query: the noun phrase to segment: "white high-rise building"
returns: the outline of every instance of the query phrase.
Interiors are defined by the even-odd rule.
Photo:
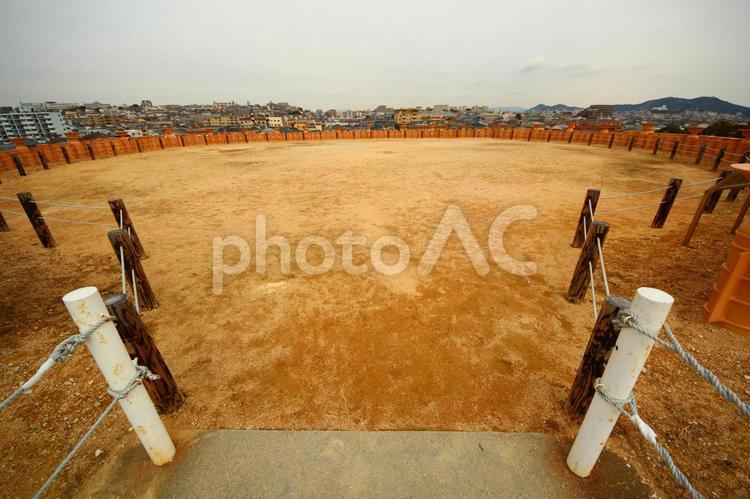
[[[71,124],[63,118],[61,113],[57,112],[9,112],[5,113],[0,113],[0,141],[6,143],[12,138],[17,137],[23,137],[32,138],[38,142],[42,143],[47,142],[51,139],[64,136],[66,132],[70,132],[73,128]]]

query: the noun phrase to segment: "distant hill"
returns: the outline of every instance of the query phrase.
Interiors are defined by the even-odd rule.
[[[702,111],[733,114],[741,113],[750,117],[750,108],[731,103],[715,97],[700,97],[692,99],[679,98],[675,97],[664,98],[649,100],[639,104],[618,104],[613,108],[617,112],[649,110],[655,108],[664,107],[669,111],[677,112],[688,111]]]
[[[497,106],[504,112],[522,113],[526,111],[526,108],[521,107],[517,106]]]
[[[578,112],[583,109],[579,107],[561,104],[551,105],[539,104],[526,111],[531,113],[540,112],[550,111],[555,112]]]

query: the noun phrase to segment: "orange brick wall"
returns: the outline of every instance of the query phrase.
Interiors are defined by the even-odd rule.
[[[44,144],[37,146],[39,150],[43,153],[47,161],[48,165],[61,164],[66,163],[65,158],[62,152],[62,145],[57,143],[53,144]]]
[[[94,139],[96,140],[84,141],[84,142],[90,149],[93,153],[94,159],[102,159],[114,156],[114,151],[113,151],[111,143],[109,139]]]
[[[161,144],[158,137],[150,137],[139,137],[135,138],[138,148],[140,152],[146,152],[153,151],[161,149]]]
[[[182,143],[179,137],[169,134],[171,135],[164,135],[160,137],[161,143],[161,148],[165,149],[167,148],[182,147]]]
[[[78,141],[66,143],[63,146],[63,147],[72,163],[80,161],[90,160],[91,158],[90,154],[88,150],[84,144]]]
[[[565,130],[547,130],[540,128],[511,128],[499,127],[478,129],[462,128],[456,129],[448,128],[402,129],[398,130],[312,131],[280,133],[244,132],[215,133],[210,130],[178,136],[171,134],[136,138],[122,137],[84,141],[74,140],[66,143],[42,145],[30,148],[24,147],[0,152],[0,172],[15,172],[16,168],[12,158],[15,153],[27,172],[42,169],[42,163],[37,152],[43,152],[49,165],[65,163],[64,149],[72,162],[92,159],[88,147],[92,149],[96,160],[123,154],[159,150],[166,148],[212,144],[242,143],[248,141],[286,141],[354,139],[411,138],[486,138],[567,143],[572,134]],[[727,168],[729,164],[740,161],[744,153],[750,152],[750,140],[681,134],[647,133],[638,131],[608,132],[575,131],[572,135],[572,144],[608,147],[611,139],[613,148],[627,148],[634,137],[633,150],[651,153],[658,137],[659,141],[658,157],[669,158],[674,144],[679,141],[676,156],[686,161],[694,161],[702,146],[706,145],[701,164],[711,165],[723,147],[725,152],[719,169]]]
[[[134,153],[138,153],[137,145],[134,139],[127,137],[118,137],[110,139],[110,141],[117,155],[122,155]]]
[[[12,159],[11,152],[9,151],[0,151],[0,173],[5,172],[15,172],[16,168],[14,163]]]

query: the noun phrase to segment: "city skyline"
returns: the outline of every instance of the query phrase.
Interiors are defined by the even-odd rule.
[[[129,103],[150,99],[156,104],[206,103],[217,100],[267,102],[281,97],[309,109],[362,109],[384,104],[395,107],[428,106],[436,104],[532,107],[539,103],[584,106],[596,103],[633,103],[670,95],[683,97],[714,96],[745,106],[750,105],[749,66],[741,64],[750,36],[742,25],[750,10],[746,2],[729,0],[715,3],[679,2],[604,4],[588,1],[570,3],[536,2],[533,11],[524,5],[485,3],[381,3],[365,6],[338,2],[247,5],[236,1],[211,4],[189,2],[153,4],[137,1],[120,6],[115,17],[107,2],[6,2],[1,10],[8,22],[0,37],[5,48],[0,57],[0,103],[55,101]]]

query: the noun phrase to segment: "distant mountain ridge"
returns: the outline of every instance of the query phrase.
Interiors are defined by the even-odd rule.
[[[725,101],[716,97],[711,97],[705,96],[691,99],[672,97],[668,97],[646,101],[639,104],[617,104],[613,107],[616,112],[637,111],[644,111],[665,106],[668,111],[680,112],[685,111],[701,111],[733,114],[739,113],[750,116],[750,108]]]
[[[542,104],[538,104],[530,109],[526,112],[543,112],[547,111],[558,112],[580,112],[583,108],[563,104],[549,105]]]

